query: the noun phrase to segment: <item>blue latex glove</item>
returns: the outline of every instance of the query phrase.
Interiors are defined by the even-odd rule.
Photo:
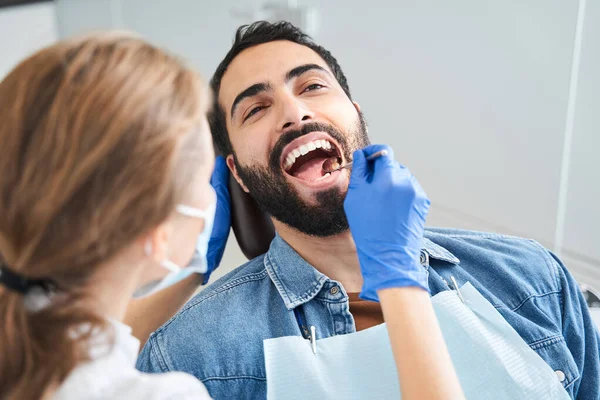
[[[396,162],[391,147],[380,145],[373,145],[353,153],[353,164],[347,196],[344,203],[344,208],[356,246],[364,282],[360,297],[367,300],[378,301],[377,291],[381,289],[412,286],[429,290],[426,270],[420,263],[420,255],[425,222],[430,203],[425,193],[410,171]],[[367,161],[366,157],[383,149],[387,150],[388,154],[372,161]]]
[[[211,184],[215,190],[217,197],[217,205],[214,222],[209,244],[207,255],[207,271],[204,275],[203,280],[203,284],[207,283],[211,274],[219,265],[222,259],[228,238],[231,225],[231,202],[228,184],[229,180],[229,171],[225,159],[221,156],[217,156],[215,160],[215,165],[211,180]]]

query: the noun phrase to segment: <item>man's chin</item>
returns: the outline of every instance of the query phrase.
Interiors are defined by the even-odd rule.
[[[289,201],[284,204],[278,201],[279,205],[267,211],[273,218],[293,231],[312,237],[323,238],[335,236],[348,231],[349,228],[343,205],[347,186],[339,183],[335,185],[330,185],[324,189],[316,190],[303,187],[302,193],[290,193]]]
[[[349,182],[349,170],[343,170],[312,180],[300,179],[285,172],[278,174],[266,170],[238,167],[240,176],[250,190],[252,196],[261,209],[283,224],[309,236],[324,237],[334,236],[347,230],[348,225],[343,205]]]
[[[299,226],[293,225],[287,222],[281,221],[275,218],[276,222],[281,224],[281,226],[275,226],[278,231],[283,225],[288,230],[294,233],[315,238],[330,238],[345,233],[349,231],[349,227],[346,220],[328,221],[325,226],[325,221],[319,221],[315,224],[307,224],[305,223]]]

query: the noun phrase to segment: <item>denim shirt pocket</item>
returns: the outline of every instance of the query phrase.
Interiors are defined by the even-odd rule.
[[[557,378],[566,390],[576,381],[580,378],[580,374],[574,359],[563,337],[564,336],[554,336],[530,344],[529,346],[539,355],[544,359],[547,364],[554,370]]]

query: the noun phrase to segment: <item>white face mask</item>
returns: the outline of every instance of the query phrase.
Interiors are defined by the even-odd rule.
[[[170,272],[164,278],[150,282],[135,291],[133,295],[134,299],[148,296],[177,283],[194,273],[201,274],[207,272],[207,253],[216,210],[216,203],[212,203],[206,210],[202,210],[185,205],[176,205],[176,211],[180,214],[196,218],[204,219],[204,227],[197,239],[195,252],[191,264],[184,269],[166,258],[159,264]]]

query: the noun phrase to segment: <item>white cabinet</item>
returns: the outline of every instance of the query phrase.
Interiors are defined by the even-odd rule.
[[[585,281],[600,290],[600,3],[596,1],[588,1],[584,26],[578,89],[576,99],[575,116],[570,163],[563,244],[563,258],[579,279]]]

